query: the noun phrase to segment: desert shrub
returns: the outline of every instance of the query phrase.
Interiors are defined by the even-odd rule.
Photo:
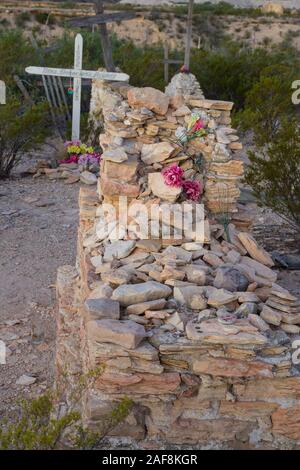
[[[245,105],[246,96],[255,83],[259,81],[262,71],[268,67],[279,64],[286,65],[297,72],[299,67],[299,63],[296,50],[293,48],[278,48],[274,51],[261,48],[253,49],[245,47],[242,49],[239,43],[225,42],[223,48],[212,51],[192,50],[191,71],[197,76],[206,97],[213,99],[219,99],[230,100],[235,103],[235,110],[242,109]]]
[[[8,87],[14,87],[15,85],[13,78],[14,73],[21,76],[25,76],[25,67],[29,65],[36,65],[36,52],[30,44],[24,37],[20,30],[12,30],[8,31],[0,31],[0,79],[5,81]]]
[[[252,187],[255,195],[261,204],[269,207],[285,219],[295,228],[300,231],[300,132],[299,125],[296,120],[285,119],[272,142],[266,145],[249,152],[250,164],[246,172],[246,180]]]
[[[266,36],[266,37],[263,38],[262,43],[265,47],[269,46],[272,42],[272,39],[271,38]]]
[[[6,28],[10,26],[10,23],[7,18],[4,18],[0,19],[0,26],[4,28]]]
[[[127,417],[132,407],[132,401],[126,397],[120,400],[112,410],[103,419],[99,426],[98,431],[91,431],[81,425],[81,414],[77,411],[78,403],[82,398],[84,392],[97,378],[102,373],[102,369],[91,371],[85,376],[78,377],[78,382],[68,399],[63,395],[64,385],[61,391],[52,391],[31,400],[21,400],[18,409],[18,419],[12,423],[2,421],[0,429],[0,450],[53,450],[66,448],[83,449],[92,449],[97,448],[106,435]],[[64,377],[67,383],[68,374]]]
[[[291,99],[291,84],[297,77],[297,71],[286,65],[276,65],[264,69],[259,79],[246,94],[245,107],[241,112],[236,115],[235,120],[240,126],[242,130],[253,130],[254,142],[256,146],[263,146],[273,140],[281,126],[281,123],[286,117],[295,115],[295,106],[293,106]]]
[[[26,24],[29,20],[30,22],[31,17],[30,13],[26,11],[19,13],[16,17],[16,26],[19,28],[23,28]]]
[[[9,99],[7,104],[0,107],[0,179],[8,177],[11,171],[19,161],[24,151],[31,149],[34,146],[43,142],[49,131],[50,120],[49,120],[48,107],[43,103],[31,106],[25,106],[17,99]]]
[[[56,18],[50,13],[36,13],[35,15],[35,19],[38,23],[43,24],[52,25],[56,24]]]

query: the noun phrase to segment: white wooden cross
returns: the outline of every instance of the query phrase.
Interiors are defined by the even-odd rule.
[[[91,79],[89,80],[97,79],[111,81],[128,81],[130,77],[124,73],[117,73],[82,70],[83,40],[81,34],[77,34],[75,39],[74,62],[74,69],[66,69],[42,67],[36,67],[30,66],[26,68],[26,72],[30,74],[41,75],[66,77],[74,80],[73,83],[73,104],[72,127],[72,140],[80,140],[80,121],[81,99],[81,86],[82,78]]]
[[[4,81],[0,80],[0,104],[6,104],[6,86]]]

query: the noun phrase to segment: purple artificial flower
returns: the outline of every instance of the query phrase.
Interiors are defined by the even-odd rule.
[[[78,163],[81,165],[88,165],[99,164],[101,156],[99,153],[95,152],[92,153],[84,154],[79,157]]]

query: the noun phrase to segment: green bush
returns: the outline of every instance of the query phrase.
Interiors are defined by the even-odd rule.
[[[35,19],[38,23],[43,24],[52,25],[56,24],[56,18],[50,13],[36,13],[35,15]]]
[[[246,94],[245,106],[244,110],[237,114],[236,119],[243,131],[252,130],[254,142],[256,146],[264,146],[274,139],[281,125],[281,123],[286,117],[295,115],[295,107],[292,103],[291,98],[291,84],[297,77],[297,71],[286,65],[276,65],[264,69],[259,79]]]
[[[76,384],[67,399],[65,388],[68,382],[68,373],[62,376],[61,389],[56,392],[49,392],[37,398],[30,400],[21,400],[18,409],[18,418],[11,423],[1,421],[0,432],[0,450],[53,450],[66,448],[81,449],[96,449],[107,434],[111,431],[128,416],[133,404],[131,400],[126,397],[122,398],[104,418],[98,427],[98,431],[91,431],[81,424],[81,415],[78,411],[78,403],[82,400],[83,394],[95,381],[103,371],[103,367],[89,372],[86,376],[79,376]]]
[[[241,49],[238,43],[226,42],[222,48],[214,51],[192,50],[191,71],[197,76],[206,97],[212,99],[219,99],[230,100],[235,103],[235,110],[239,110],[244,108],[247,94],[250,91],[254,84],[258,82],[263,71],[268,67],[280,65],[288,67],[296,73],[299,71],[299,63],[297,52],[294,48],[278,48],[270,51],[262,48],[252,49],[248,47]]]
[[[31,149],[34,146],[42,143],[49,132],[50,121],[49,120],[48,107],[43,103],[31,106],[24,106],[19,100],[9,98],[7,104],[0,107],[0,178],[7,178],[14,167],[20,160],[24,151]]]
[[[28,41],[23,35],[21,30],[0,31],[0,79],[5,81],[8,87],[16,87],[13,79],[13,75],[16,74],[20,76],[25,76],[25,67],[29,65],[35,65],[37,60],[35,51]]]
[[[269,207],[285,219],[295,228],[300,231],[300,130],[297,120],[285,120],[282,124],[273,141],[263,147],[254,151],[249,152],[250,164],[246,172],[246,181],[251,185],[258,200],[263,205]]]
[[[30,13],[26,11],[22,12],[16,16],[16,26],[19,28],[23,28],[26,24],[26,23],[30,21],[31,17]]]

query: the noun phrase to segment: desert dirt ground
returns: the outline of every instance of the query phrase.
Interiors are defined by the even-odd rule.
[[[55,325],[55,280],[58,266],[65,264],[74,264],[75,260],[78,208],[77,201],[79,186],[65,185],[60,181],[27,178],[8,180],[0,184],[0,339],[5,342],[7,350],[7,365],[0,365],[0,421],[3,414],[11,415],[19,397],[39,395],[52,385],[54,373]],[[37,378],[36,382],[28,387],[16,384],[17,379],[24,374]]]
[[[75,264],[78,215],[77,203],[79,184],[66,185],[60,180],[52,181],[43,177],[37,178],[15,176],[11,179],[0,182],[0,340],[5,342],[7,350],[7,361],[5,365],[0,364],[0,421],[4,416],[14,418],[18,399],[40,395],[53,384],[54,376],[55,332],[55,285],[57,268],[62,264]],[[279,275],[280,283],[296,294],[300,296],[300,271],[281,271]],[[268,211],[257,215],[257,225],[267,224],[272,228],[275,220]],[[29,386],[19,385],[15,382],[24,374],[36,379],[35,383]],[[264,243],[264,237],[260,235],[260,241]]]

